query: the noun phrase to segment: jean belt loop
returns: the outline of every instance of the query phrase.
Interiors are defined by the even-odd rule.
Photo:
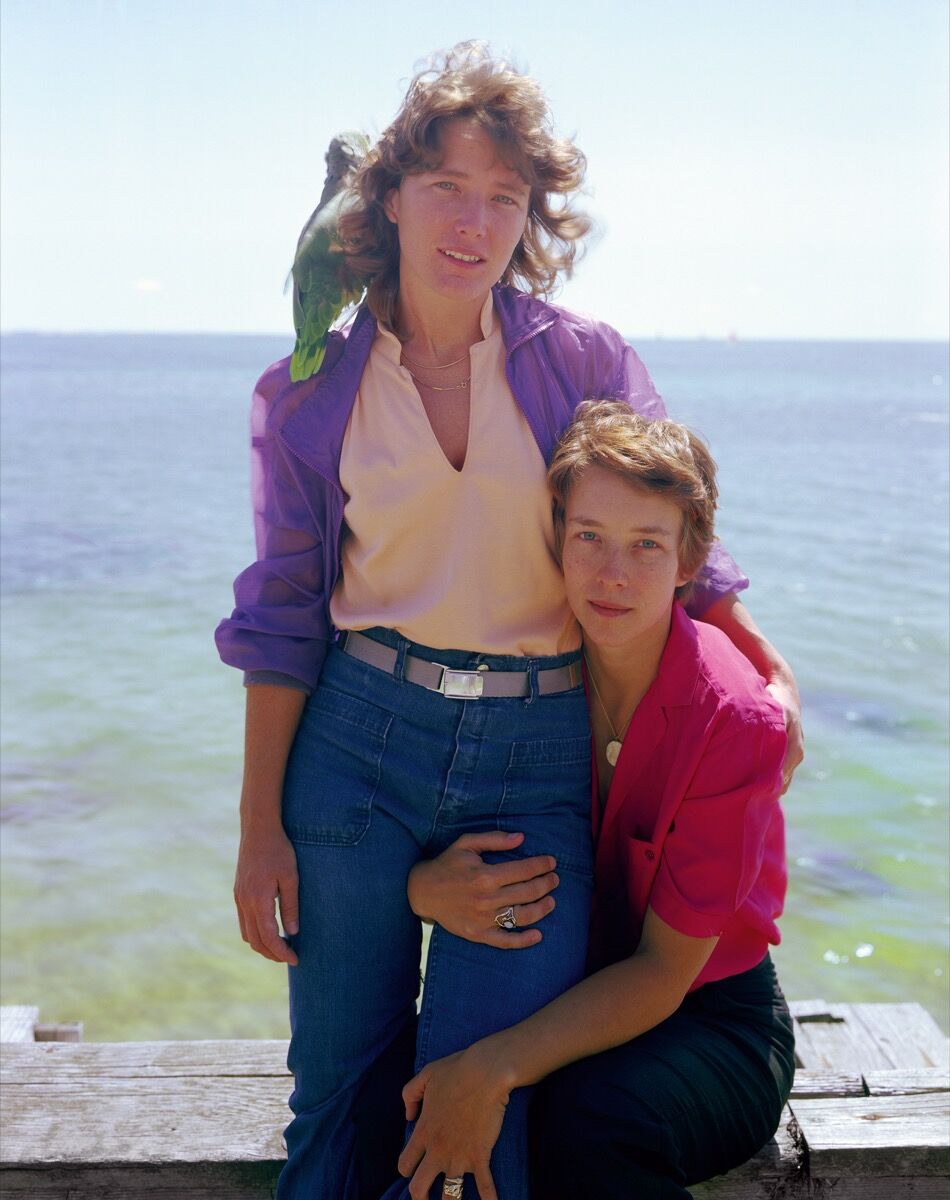
[[[396,659],[393,670],[393,675],[395,680],[400,683],[405,682],[405,664],[409,643],[405,638],[399,637],[396,648]]]
[[[525,702],[526,707],[534,702],[539,696],[539,691],[538,676],[539,668],[536,661],[531,661],[528,667],[528,674],[529,694]]]

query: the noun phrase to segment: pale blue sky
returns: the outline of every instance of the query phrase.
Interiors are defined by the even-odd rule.
[[[282,287],[297,235],[321,188],[325,145],[335,131],[354,126],[378,132],[392,117],[415,63],[432,50],[472,36],[488,39],[543,81],[560,131],[574,136],[589,158],[587,206],[600,223],[600,237],[559,299],[605,317],[629,335],[778,337],[945,338],[948,331],[948,4],[942,0],[590,0],[375,3],[282,0],[2,0],[2,308],[3,329],[285,332],[292,328]]]

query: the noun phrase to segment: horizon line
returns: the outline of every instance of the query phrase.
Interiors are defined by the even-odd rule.
[[[701,341],[735,343],[742,342],[811,342],[892,343],[950,345],[950,330],[946,337],[912,335],[801,335],[743,334],[732,331],[722,334],[697,333],[693,334],[655,332],[651,334],[622,334],[626,341]],[[281,331],[112,329],[66,329],[0,328],[0,336],[69,337],[220,337],[243,338],[284,338],[290,342],[294,341],[294,334]]]

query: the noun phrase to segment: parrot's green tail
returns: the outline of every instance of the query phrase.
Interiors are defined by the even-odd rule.
[[[290,377],[293,382],[302,382],[318,372],[323,362],[326,346],[326,335],[315,344],[304,345],[298,337],[290,362]]]

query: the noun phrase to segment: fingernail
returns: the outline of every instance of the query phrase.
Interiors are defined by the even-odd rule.
[[[296,935],[299,931],[299,924],[294,921],[285,924],[285,932],[291,936]]]

